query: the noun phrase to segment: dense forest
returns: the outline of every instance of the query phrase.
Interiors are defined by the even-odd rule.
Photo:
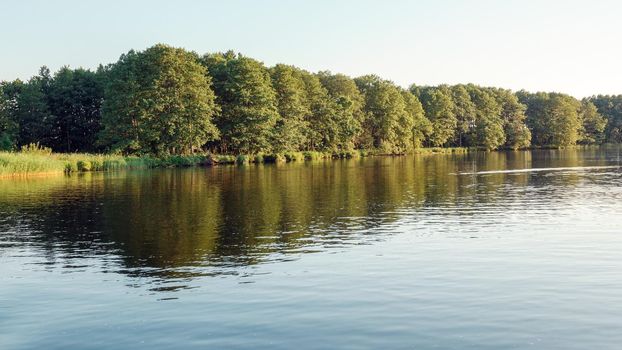
[[[618,143],[622,141],[622,96],[594,96],[580,100],[562,93],[534,93],[471,85],[410,86],[408,90],[372,74],[355,78],[329,72],[312,73],[291,65],[279,64],[268,68],[262,62],[233,52],[200,54],[159,44],[140,52],[132,51],[122,55],[118,61],[95,70],[63,68],[53,74],[45,66],[28,81],[4,81],[0,83],[0,149],[9,150],[33,143],[52,148],[55,152],[106,152],[155,155],[188,154],[199,151],[233,154],[247,154],[307,151],[339,152],[357,149],[372,149],[389,154],[403,154],[420,147],[476,147],[490,150],[535,147],[560,147],[578,144]]]

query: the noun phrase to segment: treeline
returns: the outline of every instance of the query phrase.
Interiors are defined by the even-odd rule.
[[[618,143],[622,141],[622,96],[596,96],[580,100],[561,93],[532,93],[471,85],[412,86],[407,90],[375,75],[353,78],[328,72],[311,73],[293,66],[281,64],[269,68],[255,59],[231,52],[200,55],[181,49],[159,44],[140,52],[128,51],[115,63],[100,67],[95,71],[65,67],[53,74],[45,67],[26,83],[19,80],[0,82],[0,148],[10,150],[35,142],[59,152],[119,152],[125,154],[187,154],[199,151],[236,154],[276,153],[302,151],[342,152],[357,149],[373,149],[392,154],[405,153],[419,147],[476,147],[488,149],[518,149],[532,146],[559,147],[580,144]]]

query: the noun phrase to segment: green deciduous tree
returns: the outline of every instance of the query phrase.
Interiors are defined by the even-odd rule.
[[[580,117],[582,126],[579,137],[579,142],[585,144],[600,144],[604,142],[605,138],[605,134],[604,132],[607,125],[607,120],[598,111],[596,106],[588,99],[581,100]]]
[[[18,122],[14,119],[15,109],[17,108],[16,103],[16,96],[14,90],[14,85],[17,82],[0,82],[0,150],[10,150],[14,148],[16,144],[19,127]]]
[[[408,91],[403,90],[402,94],[405,104],[406,112],[409,114],[409,118],[412,122],[411,134],[409,135],[410,143],[409,147],[416,148],[422,147],[426,137],[432,133],[432,125],[425,115],[422,104],[413,94]],[[405,129],[410,125],[405,125]]]
[[[502,109],[500,104],[498,104],[493,95],[486,90],[470,84],[467,89],[474,106],[476,116],[475,121],[475,126],[470,133],[471,144],[490,150],[496,149],[504,144],[506,140],[504,130],[504,121],[501,116]]]
[[[317,75],[312,74],[306,71],[300,71],[301,78],[305,86],[307,106],[310,112],[307,116],[306,120],[308,127],[306,131],[307,144],[306,149],[313,150],[323,150],[328,151],[337,149],[339,145],[339,123],[337,109],[337,105],[330,97],[327,90],[323,87]]]
[[[532,133],[534,144],[542,146],[548,146],[559,147],[573,145],[579,140],[582,124],[579,112],[581,105],[579,101],[568,95],[557,93],[546,93],[542,92],[531,94],[524,91],[517,92],[520,102],[527,105],[527,123]]]
[[[428,138],[430,145],[438,147],[445,145],[453,138],[456,132],[457,124],[457,120],[450,90],[446,86],[434,87],[424,87],[420,88],[415,86],[411,86],[410,91],[418,97],[422,104],[427,118],[429,119],[432,125],[432,132]]]
[[[455,134],[456,140],[455,144],[459,146],[467,145],[472,146],[475,144],[469,144],[470,139],[469,135],[473,134],[476,126],[476,120],[477,116],[475,104],[471,101],[471,97],[467,88],[463,85],[455,85],[450,88],[452,101],[453,101],[454,111],[457,120],[456,135]]]
[[[501,117],[504,122],[504,130],[506,139],[505,143],[505,147],[515,150],[529,147],[531,144],[531,133],[525,122],[526,118],[525,112],[526,106],[518,101],[518,97],[509,90],[501,89],[492,89],[493,92],[497,101],[501,107]]]
[[[188,153],[210,141],[218,137],[219,133],[212,121],[213,116],[218,112],[210,80],[204,67],[197,62],[196,56],[184,50],[159,44],[140,52],[131,51],[121,56],[118,62],[108,67],[102,118],[103,130],[101,135],[103,142],[118,150],[129,152],[164,154]]]
[[[278,64],[269,70],[272,78],[272,85],[276,93],[277,106],[279,114],[279,118],[276,124],[272,144],[274,148],[277,152],[291,151],[298,151],[305,145],[307,140],[306,136],[308,128],[308,117],[311,113],[307,99],[306,87],[304,82],[298,69],[292,66]]]
[[[412,139],[412,130],[414,127],[414,121],[411,114],[406,111],[406,104],[399,88],[390,82],[373,75],[368,75],[355,79],[357,85],[362,92],[365,98],[364,110],[366,115],[366,119],[363,126],[370,142],[369,146],[379,149],[387,153],[402,153],[407,151]]]
[[[353,79],[342,74],[333,74],[325,71],[317,74],[323,87],[327,90],[329,95],[335,104],[335,117],[338,130],[337,134],[338,148],[347,150],[361,146],[360,137],[362,130],[362,124],[364,120],[364,114],[363,110],[364,102],[364,97],[358,89]]]
[[[46,146],[50,146],[52,135],[52,117],[47,104],[47,97],[51,80],[50,72],[47,67],[42,67],[38,75],[32,78],[25,84],[18,82],[14,85],[14,90],[16,102],[13,119],[19,127],[17,138],[17,144],[22,145],[33,143],[39,143]]]
[[[207,68],[214,81],[214,90],[222,110],[216,121],[222,137],[216,148],[223,152],[254,153],[272,151],[273,132],[279,118],[276,94],[272,86],[270,75],[266,67],[260,62],[230,51],[226,53],[206,54],[201,61]]]
[[[80,69],[73,70],[63,66],[54,76],[48,89],[47,102],[50,114],[50,137],[49,144],[55,151],[68,152],[86,151],[91,152],[96,150],[96,138],[99,131],[101,118],[100,113],[103,96],[103,89],[102,82],[97,73],[88,70]]]
[[[59,152],[80,151],[94,151],[96,135],[99,129],[100,110],[103,93],[100,81],[96,73],[83,69],[71,70],[65,66],[52,77],[47,67],[42,67],[39,74],[25,83],[18,81],[2,83],[2,94],[5,100],[3,110],[9,123],[5,129],[11,129],[9,138],[17,145],[23,145],[31,143],[38,143]]]
[[[598,113],[607,118],[607,124],[605,130],[605,142],[620,143],[622,142],[622,95],[597,95],[588,99],[596,106]]]

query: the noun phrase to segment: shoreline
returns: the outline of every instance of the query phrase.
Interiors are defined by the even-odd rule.
[[[602,145],[577,145],[561,147],[533,147],[517,150],[506,149],[488,150],[472,147],[432,147],[415,149],[407,153],[397,154],[384,153],[378,150],[356,150],[344,152],[317,152],[313,151],[297,152],[288,152],[276,154],[238,155],[203,154],[167,156],[163,157],[145,156],[125,156],[105,154],[71,153],[73,154],[26,152],[0,152],[0,180],[30,177],[40,177],[79,173],[166,168],[205,167],[226,165],[270,164],[279,163],[302,162],[325,160],[352,159],[368,157],[401,157],[411,155],[439,155],[462,154],[477,152],[496,152],[542,150],[584,149],[606,147],[615,144],[604,144]]]

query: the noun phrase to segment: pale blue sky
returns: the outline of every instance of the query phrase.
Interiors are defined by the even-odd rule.
[[[55,70],[62,66],[94,68],[100,63],[111,63],[130,48],[143,49],[159,42],[186,48],[201,53],[233,49],[272,65],[280,62],[293,64],[312,71],[329,70],[355,76],[374,73],[404,86],[411,84],[472,83],[510,88],[567,92],[579,97],[599,93],[622,93],[622,1],[612,0],[573,1],[519,0],[468,0],[405,1],[322,0],[296,1],[292,0],[148,1],[66,1],[0,0],[1,45],[0,60],[0,80],[27,78],[36,73],[39,66],[46,65]]]

